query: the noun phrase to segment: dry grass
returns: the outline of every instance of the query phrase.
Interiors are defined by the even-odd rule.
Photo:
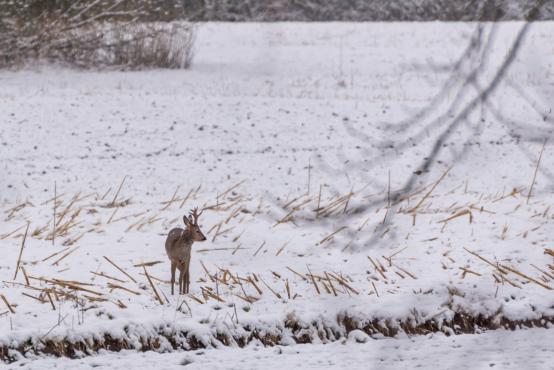
[[[106,256],[103,256],[103,258],[107,261],[113,266],[121,272],[126,276],[132,281],[135,283],[137,283],[137,281],[126,271],[113,262],[113,261]]]
[[[6,306],[12,314],[15,314],[15,311],[13,307],[9,302],[6,297],[2,294],[0,294],[0,297]]]
[[[21,19],[3,23],[4,31],[0,36],[0,68],[18,68],[34,62],[47,62],[87,69],[107,69],[111,68],[124,69],[163,68],[181,69],[190,67],[193,58],[195,34],[195,26],[187,22],[178,22],[150,23],[137,21],[137,13],[146,11],[140,7],[128,4],[128,1],[116,1],[110,6],[98,1],[83,8],[84,4],[59,2],[51,6],[34,18],[23,10],[17,14]]]
[[[144,269],[144,273],[153,291],[156,298],[159,302],[162,306],[163,304],[163,302],[151,278],[146,269],[146,265],[142,265],[143,269]]]
[[[208,234],[226,247],[194,250],[201,253],[210,252],[201,264],[203,272],[198,278],[198,293],[187,295],[194,310],[194,304],[218,303],[255,305],[263,297],[263,301],[312,300],[319,296],[344,298],[359,295],[382,301],[390,294],[396,294],[404,288],[410,289],[425,281],[422,270],[415,270],[409,261],[420,257],[415,253],[400,255],[409,247],[399,248],[382,257],[373,252],[366,262],[368,271],[332,271],[343,267],[324,267],[311,264],[305,268],[291,267],[279,264],[289,258],[296,258],[294,248],[286,248],[287,243],[272,245],[265,250],[266,240],[248,241],[248,223],[258,215],[265,218],[270,212],[264,213],[263,202],[240,191],[241,181],[221,192],[201,207],[210,211],[212,217]],[[122,195],[125,177],[113,189],[97,196],[90,205],[82,200],[88,198],[80,193],[60,195],[44,203],[51,216],[51,201],[57,205],[55,240],[66,238],[74,247],[62,248],[33,263],[71,268],[75,259],[85,253],[87,235],[110,225],[133,232],[159,232],[161,222],[165,229],[173,223],[174,213],[189,201],[197,201],[201,186],[185,191],[178,187],[165,196],[161,206],[157,204],[152,209],[115,217],[116,213],[129,204],[119,199],[130,199]],[[114,305],[123,310],[138,300],[147,300],[156,308],[168,301],[164,291],[168,282],[153,276],[145,268],[163,263],[167,260],[142,262],[116,261],[104,255],[110,267],[90,272],[93,284],[53,278],[58,268],[51,268],[52,278],[28,276],[22,266],[27,266],[31,274],[34,268],[19,257],[25,282],[4,282],[21,288],[24,302],[45,304],[54,311],[61,301],[69,300],[77,304]],[[410,199],[360,215],[354,225],[342,226],[330,222],[319,243],[328,246],[362,232],[369,234],[378,232],[369,225],[381,222],[383,215],[392,207],[399,206],[402,215],[418,214],[431,220],[429,224],[437,230],[435,234],[425,235],[424,245],[438,245],[439,234],[437,221],[445,224],[460,222],[468,215],[468,223],[475,225],[483,217],[500,217],[495,206],[485,203],[484,199],[494,203],[525,200],[518,188],[508,192],[497,191],[492,194],[475,194],[476,201],[443,202],[442,194],[437,195],[438,183],[447,175],[446,171],[440,178],[412,195],[416,205],[410,205]],[[510,285],[520,290],[534,285],[550,291],[554,274],[554,265],[525,266],[521,261],[497,262],[483,254],[467,250],[475,260],[470,264],[467,259],[462,261],[463,266],[456,262],[449,246],[447,252],[440,251],[443,267],[454,277],[465,279],[467,283],[486,281]],[[323,194],[292,196],[284,202],[285,216],[275,217],[281,227],[274,229],[276,233],[288,227],[305,228],[303,221],[348,214],[349,205],[365,196],[360,192],[352,190],[327,197]],[[210,258],[213,253],[220,253],[234,260],[242,254],[254,260],[272,258],[277,262],[269,271],[258,266],[246,273],[232,270],[233,263],[215,267]],[[44,228],[41,223],[28,237],[43,240],[53,236],[51,218]],[[13,217],[22,218],[32,205],[22,203],[8,211]],[[548,208],[542,206],[533,211],[541,218],[550,218]],[[505,225],[500,240],[507,240],[516,234]],[[17,234],[24,226],[15,229],[4,236],[24,239],[24,233]],[[554,257],[554,251],[544,248],[545,258]],[[462,185],[449,192],[465,191]],[[537,226],[525,231],[530,233],[540,230]],[[407,332],[421,330],[407,326]],[[415,288],[413,294],[429,294],[419,291]],[[98,220],[91,224],[90,217]],[[253,208],[257,203],[258,207],[255,213]],[[296,224],[282,225],[290,221]]]
[[[13,280],[16,280],[19,269],[20,264],[23,251],[25,245],[25,241],[27,237],[28,230],[29,228],[30,222],[27,222],[27,226],[22,240],[20,251],[17,261]]]
[[[540,152],[536,167],[534,172],[533,177],[529,190],[527,197],[527,201],[525,202],[529,203],[530,197],[531,199],[532,192],[536,179],[543,153],[547,142],[547,138],[545,138],[544,141],[543,145]]]
[[[213,240],[224,236],[236,243],[246,229],[233,233],[237,225],[244,220],[244,215],[254,215],[242,204],[250,198],[237,192],[244,179],[217,194],[215,204],[203,208],[221,214],[220,218],[207,233],[213,235]],[[243,293],[239,298],[253,303],[259,298],[247,292],[246,286],[252,288],[258,296],[263,294],[262,286],[280,300],[284,296],[273,288],[273,284],[254,274],[245,278],[239,278],[227,268],[217,267],[221,272],[212,273],[201,263],[206,276],[215,287],[203,286],[205,300],[209,299],[224,300],[223,295],[236,295],[233,289],[240,288]],[[178,186],[167,201],[162,202],[162,208],[157,211],[146,211],[114,219],[115,212],[127,204],[117,201],[127,177],[123,177],[106,208],[115,208],[105,224],[131,219],[127,231],[138,230],[152,226],[155,222],[167,219],[162,215],[181,203],[196,198],[201,186],[191,188],[184,197],[179,195],[180,186]],[[293,212],[303,212],[303,218],[308,211],[318,219],[346,211],[349,203],[359,192],[351,190],[345,194],[332,196],[325,200],[321,192],[313,197],[303,194],[286,201],[283,207]],[[58,195],[43,204],[53,201],[61,210],[56,216],[58,234],[68,236],[64,245],[76,244],[87,232],[94,232],[95,227],[74,236],[67,235],[77,226],[81,224],[80,216],[84,206],[79,203],[91,195],[83,196],[78,192],[69,198],[69,202],[64,202],[62,195]],[[287,266],[287,268],[294,276],[300,277],[316,295],[331,294],[335,296],[342,294],[360,294],[354,282],[349,282],[335,273],[324,271],[315,275],[308,267],[306,275]],[[475,204],[460,204],[456,201],[443,210],[423,206],[425,200],[430,199],[437,186],[448,173],[447,170],[439,179],[416,192],[412,196],[423,193],[422,198],[405,212],[427,214],[447,212],[451,215],[438,221],[445,224],[468,214],[471,224],[473,216],[471,209],[483,212],[495,213]],[[388,284],[392,277],[418,279],[416,275],[392,259],[407,248],[403,248],[384,257],[367,256],[375,272],[369,276],[374,282],[381,281]],[[509,268],[497,264],[495,268],[499,275],[492,276],[499,281],[520,287],[516,279],[506,276],[510,271],[514,276],[547,288],[549,274],[542,272],[542,278],[537,279],[514,267]],[[108,275],[103,272],[90,272],[95,276],[102,277],[112,281],[107,285],[110,290],[117,289],[135,293],[133,289],[124,286],[125,280]],[[297,295],[291,294],[291,285],[287,275],[273,269],[270,273],[277,283],[285,287],[285,295],[289,300]],[[72,249],[66,248],[43,258],[41,262],[60,256],[51,264],[57,266],[69,256],[79,250],[79,245]],[[201,249],[196,252],[229,252],[232,256],[241,250],[251,249],[243,247],[240,243],[229,247]],[[146,272],[142,274],[147,278],[157,301],[163,305],[163,301],[152,280],[165,284],[164,280],[155,278]],[[132,282],[138,283],[129,272],[105,255],[104,259]],[[348,227],[342,226],[323,237],[318,244],[329,243]],[[516,197],[521,190],[514,188],[510,193],[499,196],[498,193],[486,197],[496,202],[511,197]],[[479,277],[481,273],[472,270],[467,266],[455,268],[461,271],[461,277],[465,278],[467,274]],[[9,210],[13,215],[29,206],[26,202]],[[153,261],[133,265],[134,268],[155,265],[164,261]],[[369,221],[370,217],[364,217],[363,222],[355,230],[359,233]],[[258,255],[266,244],[264,240],[255,250],[253,257]],[[288,242],[275,251],[275,256],[281,256]],[[39,231],[32,236],[39,239],[47,229]],[[378,291],[375,286],[369,291],[377,295],[385,294]],[[104,199],[110,192],[109,188],[101,198],[97,193],[96,199]],[[507,229],[505,225],[500,239],[504,239]],[[448,194],[456,191],[461,186],[453,189]],[[453,258],[446,257],[454,264]],[[47,234],[44,238],[48,239],[51,234]],[[430,237],[429,242],[437,240]]]

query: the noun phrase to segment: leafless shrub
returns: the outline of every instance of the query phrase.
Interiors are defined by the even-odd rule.
[[[89,29],[75,31],[70,34],[67,41],[67,47],[48,50],[38,58],[81,68],[110,68],[131,69],[154,68],[170,68],[174,69],[189,68],[193,60],[194,28],[192,24],[172,22],[174,23],[153,23],[123,24],[111,23],[94,26]]]
[[[193,59],[193,47],[195,36],[193,25],[178,23],[165,24],[140,24],[130,28],[127,33],[125,29],[115,28],[111,36],[114,44],[107,52],[108,61],[104,62],[108,65],[125,66],[130,68],[153,67],[181,69],[190,67]]]
[[[130,6],[125,6],[125,0],[118,0],[107,3],[95,1],[91,3],[75,2],[71,5],[60,5],[43,11],[34,17],[27,14],[0,20],[0,68],[17,68],[30,63],[43,61],[81,68],[112,68],[135,69],[159,67],[164,68],[188,68],[192,63],[195,26],[187,21],[161,22],[144,22],[139,20],[145,11],[140,9],[128,10]]]

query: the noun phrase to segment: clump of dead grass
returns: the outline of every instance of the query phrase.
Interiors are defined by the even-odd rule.
[[[189,68],[192,62],[195,37],[195,25],[187,21],[155,22],[139,21],[141,13],[140,8],[126,1],[100,2],[96,1],[89,5],[78,2],[53,2],[36,16],[30,11],[21,10],[14,18],[0,19],[0,68],[18,68],[37,63],[50,63],[83,69],[124,69],[165,68],[178,69]]]

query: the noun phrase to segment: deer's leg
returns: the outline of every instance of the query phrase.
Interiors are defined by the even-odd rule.
[[[177,266],[174,262],[171,262],[171,293],[173,296],[174,292],[175,278],[175,274]]]
[[[185,266],[183,266],[183,292],[184,294],[188,293],[188,268]]]
[[[186,283],[186,293],[189,293],[190,281],[190,269],[188,268],[187,267],[185,279]]]
[[[183,294],[183,281],[185,277],[184,270],[183,272],[182,266],[180,266],[179,271],[179,294]]]

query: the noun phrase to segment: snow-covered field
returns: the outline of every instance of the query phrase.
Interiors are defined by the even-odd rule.
[[[437,66],[453,62],[461,55],[475,26],[470,24],[205,24],[199,30],[195,63],[190,71],[80,72],[50,68],[0,73],[0,208],[0,241],[3,257],[0,263],[0,347],[18,359],[17,347],[30,354],[60,340],[93,344],[110,338],[124,339],[131,348],[153,347],[162,352],[176,347],[166,339],[176,335],[177,346],[189,347],[191,337],[204,346],[213,346],[218,335],[228,336],[230,342],[241,337],[276,337],[281,344],[291,344],[305,336],[318,343],[338,339],[352,329],[344,322],[353,319],[356,327],[398,328],[402,322],[413,328],[433,321],[443,332],[470,331],[451,324],[457,313],[490,318],[496,326],[526,321],[549,328],[554,317],[554,254],[550,236],[554,230],[552,142],[547,142],[534,183],[533,178],[543,140],[551,133],[554,89],[554,23],[534,24],[492,104],[507,120],[485,113],[468,119],[448,138],[431,170],[420,175],[411,195],[389,205],[375,201],[402,187],[428,154],[442,128],[441,124],[416,125],[400,132],[391,124],[412,117],[434,97],[450,76]],[[168,263],[163,246],[166,234],[194,206],[206,208],[199,222],[209,241],[193,246],[191,295],[170,296]],[[366,345],[373,362],[383,349],[392,362],[396,340],[402,350],[414,351],[416,346],[451,345],[453,339],[408,339],[401,333],[400,338],[377,344],[299,347],[299,353],[322,353],[322,361],[345,348],[347,354]],[[501,26],[479,82],[485,83],[497,68],[521,24],[508,23]],[[246,350],[230,361],[238,349],[206,350],[219,361],[242,367],[238,359],[275,363],[275,349]],[[491,349],[500,336],[513,336],[527,345],[545,345],[549,330],[533,330],[489,335]],[[78,365],[65,359],[58,367],[96,366],[93,358]],[[24,359],[26,366],[55,367],[56,360],[36,363]],[[158,355],[146,354],[132,361],[158,362]],[[445,107],[456,97],[445,94],[438,106]],[[463,336],[465,346],[480,345],[472,336]],[[510,355],[510,364],[526,362],[525,356]],[[124,367],[131,359],[127,352],[116,358]],[[293,365],[295,349],[282,349]],[[183,353],[164,357],[177,364]],[[112,363],[112,354],[97,364]],[[526,135],[534,135],[534,142],[524,140]],[[144,338],[158,341],[145,346]],[[27,223],[29,232],[21,249]],[[53,216],[57,225],[53,241]]]

